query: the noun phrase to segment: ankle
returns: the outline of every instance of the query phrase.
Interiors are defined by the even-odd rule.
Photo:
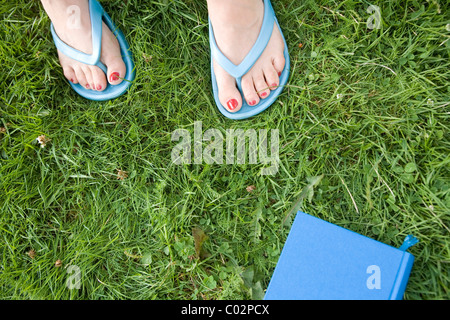
[[[233,28],[239,30],[250,28],[256,25],[260,25],[263,17],[264,7],[261,0],[251,0],[247,1],[237,0],[229,0],[225,1],[221,0],[208,0],[208,8],[209,16],[213,25],[225,28]]]

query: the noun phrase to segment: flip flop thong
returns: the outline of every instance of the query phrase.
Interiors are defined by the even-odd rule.
[[[135,77],[135,70],[131,52],[128,44],[123,34],[115,25],[110,17],[97,0],[89,0],[89,8],[91,20],[92,38],[92,54],[87,54],[69,46],[61,40],[55,32],[53,24],[51,24],[51,31],[55,45],[63,54],[82,63],[89,65],[96,65],[107,75],[107,67],[100,61],[102,34],[102,21],[106,24],[116,37],[119,43],[122,57],[126,67],[126,74],[120,84],[116,85],[112,85],[108,83],[106,89],[102,91],[89,90],[78,84],[70,83],[71,87],[79,94],[85,98],[92,100],[99,101],[111,100],[118,97],[127,91]]]
[[[283,35],[284,47],[284,54],[286,62],[280,77],[280,83],[277,89],[271,91],[268,97],[262,100],[255,106],[249,106],[243,98],[243,104],[240,110],[233,113],[224,108],[219,100],[218,91],[218,87],[213,66],[213,59],[227,72],[236,79],[237,86],[243,97],[241,83],[242,77],[250,70],[259,58],[265,49],[271,37],[275,22],[281,33],[281,29],[277,20],[270,0],[263,0],[265,9],[263,23],[258,37],[253,47],[244,59],[239,65],[235,65],[222,53],[218,47],[215,38],[211,22],[209,19],[209,32],[211,56],[211,70],[214,99],[219,110],[225,117],[236,120],[245,119],[257,115],[271,106],[281,93],[289,78],[290,62],[287,45]]]

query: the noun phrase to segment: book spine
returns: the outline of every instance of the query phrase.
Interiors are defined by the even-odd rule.
[[[414,256],[408,252],[404,252],[399,268],[397,272],[396,279],[393,287],[390,294],[389,300],[402,300],[414,261]]]

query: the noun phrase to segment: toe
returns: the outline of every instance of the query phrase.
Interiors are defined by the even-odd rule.
[[[95,90],[99,91],[103,91],[106,87],[107,83],[106,80],[106,76],[104,72],[98,67],[90,67],[93,80],[93,85],[94,83]]]
[[[241,83],[241,87],[243,92],[243,94],[248,105],[253,106],[259,103],[260,99],[256,91],[252,77],[248,76],[244,76],[242,79]]]
[[[273,58],[273,66],[279,76],[281,76],[281,74],[284,69],[286,61],[284,55],[280,54],[279,54]]]
[[[111,54],[105,53],[103,57],[103,62],[107,67],[107,81],[112,85],[117,85],[121,83],[126,74],[126,67],[124,62],[120,54],[120,50],[118,48],[117,51],[112,51],[116,53]]]
[[[84,72],[81,67],[77,65],[78,66],[74,66],[73,70],[74,70],[78,83],[85,88],[89,89],[90,87],[90,85],[89,85]]]
[[[108,82],[112,85],[116,85],[120,84],[125,76],[126,72],[126,68],[121,58],[117,59],[110,63],[106,62],[107,68],[108,68],[107,73]]]
[[[64,75],[67,79],[69,81],[73,83],[78,83],[77,78],[75,74],[75,72],[73,68],[71,67],[64,67],[63,70]]]
[[[242,105],[242,98],[240,93],[236,86],[236,82],[234,78],[222,69],[219,65],[215,63],[214,68],[217,84],[219,92],[219,99],[223,107],[227,109],[230,112],[236,112],[241,109]]]
[[[279,83],[279,78],[278,73],[274,66],[271,63],[264,68],[264,76],[268,85],[270,90],[274,90],[278,87]]]
[[[269,85],[267,83],[264,77],[262,70],[261,71],[255,72],[253,75],[253,80],[255,88],[260,98],[265,99],[270,93]]]
[[[240,94],[236,87],[235,83],[231,81],[221,81],[219,85],[218,81],[219,91],[219,99],[222,105],[230,112],[236,112],[240,110],[242,106],[242,99]]]
[[[91,69],[89,66],[85,65],[84,64],[81,68],[83,71],[85,75],[87,82],[86,89],[96,90],[95,87],[92,74]]]
[[[117,85],[121,83],[126,74],[126,67],[121,54],[120,46],[115,36],[110,32],[108,27],[103,22],[103,33],[102,44],[101,61],[106,65],[107,69],[107,81],[112,85]]]

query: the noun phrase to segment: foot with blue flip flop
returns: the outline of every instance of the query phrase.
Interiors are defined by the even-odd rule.
[[[135,73],[131,52],[128,44],[123,34],[115,25],[98,1],[94,0],[40,0],[51,21],[51,30],[54,42],[58,50],[59,60],[65,76],[74,90],[83,97],[92,100],[101,101],[113,99],[118,97],[126,92],[134,79]]]
[[[290,64],[287,45],[275,15],[271,2],[267,0],[208,0],[211,59],[211,72],[214,98],[219,111],[225,116],[231,119],[246,119],[258,114],[265,110],[273,104],[282,91],[288,80]]]

